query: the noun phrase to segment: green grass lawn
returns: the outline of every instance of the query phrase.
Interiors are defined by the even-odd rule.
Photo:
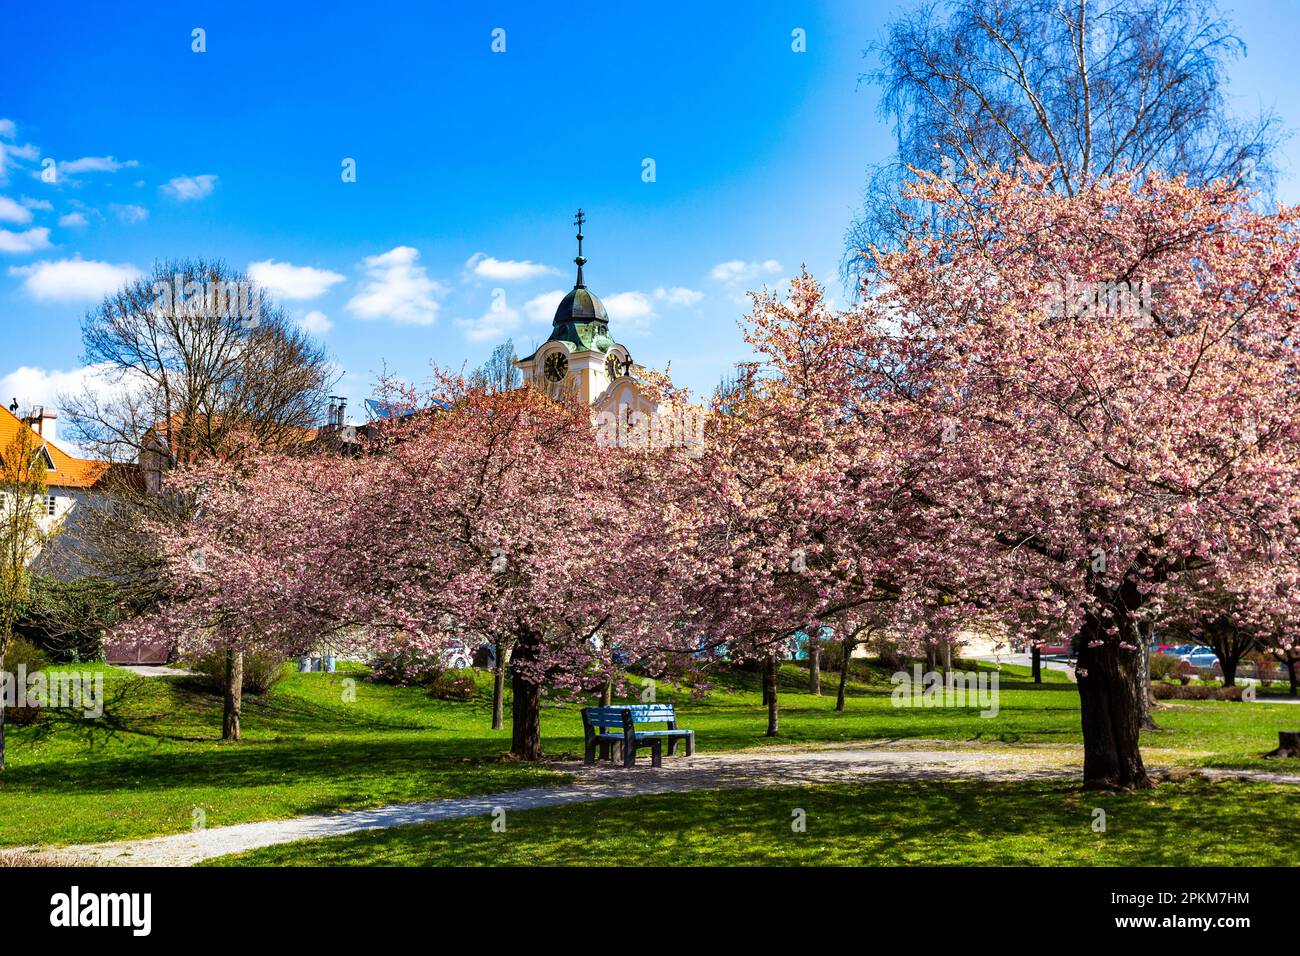
[[[490,707],[483,703],[455,704],[431,699],[424,691],[356,681],[356,702],[343,703],[345,675],[291,674],[265,698],[245,696],[241,743],[220,742],[221,701],[182,678],[138,678],[118,669],[105,684],[110,703],[104,719],[62,721],[43,727],[10,727],[7,768],[0,776],[0,845],[92,842],[191,829],[195,808],[203,810],[207,827],[331,810],[512,789],[567,779],[549,769],[490,759],[509,747],[508,732],[490,732]]]
[[[391,687],[355,680],[355,702],[344,702],[345,681],[364,674],[292,674],[263,698],[246,696],[241,744],[220,743],[220,700],[182,677],[141,679],[110,667],[105,670],[109,705],[101,721],[61,720],[9,730],[8,768],[0,776],[0,846],[100,841],[189,830],[197,808],[209,827],[309,813],[506,790],[566,779],[554,770],[498,759],[509,746],[509,731],[490,731],[489,675],[476,671],[482,696],[469,703],[438,702],[421,689]],[[853,682],[846,712],[835,713],[833,693],[817,698],[806,693],[806,672],[791,664],[782,671],[781,738],[765,738],[766,721],[754,674],[736,673],[702,699],[661,683],[657,699],[677,702],[684,724],[696,730],[701,753],[781,744],[914,738],[997,743],[1079,743],[1078,695],[1062,674],[1048,670],[1045,685],[1033,686],[1022,668],[1003,667],[999,715],[985,720],[973,709],[898,709],[891,706],[888,679],[875,672],[870,682]],[[1183,763],[1280,768],[1256,756],[1276,745],[1276,730],[1300,725],[1300,711],[1285,705],[1180,701],[1159,712],[1161,729],[1143,740]],[[581,755],[581,727],[576,704],[545,707],[542,734],[548,755],[575,758]],[[833,690],[834,675],[826,675],[827,691]]]
[[[1067,784],[948,782],[872,783],[747,790],[719,790],[602,801],[508,814],[505,832],[494,832],[486,816],[285,844],[211,861],[209,865],[554,866],[581,865],[676,866],[717,865],[1056,865],[1060,866],[1165,865],[1293,865],[1300,832],[1293,789],[1235,782],[1165,784],[1153,792],[1122,794],[1085,793]],[[792,826],[796,809],[805,811],[806,832],[796,833]],[[1105,810],[1105,833],[1093,831],[1096,808]]]

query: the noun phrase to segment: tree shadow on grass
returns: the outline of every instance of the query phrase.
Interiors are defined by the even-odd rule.
[[[1279,823],[1278,814],[1290,796],[1279,789],[1226,788],[1215,784],[1166,785],[1155,791],[1125,794],[1083,793],[1075,785],[1043,781],[1004,783],[946,781],[849,784],[699,792],[601,801],[517,813],[508,833],[494,834],[478,820],[446,821],[273,847],[219,861],[223,864],[410,865],[583,865],[687,866],[698,865],[1166,865],[1284,863],[1300,832],[1294,816]],[[805,811],[807,827],[801,834],[791,831],[792,807]],[[1099,808],[1107,813],[1104,833],[1094,826]]]
[[[251,740],[227,746],[219,744],[153,752],[117,751],[105,759],[76,758],[9,767],[4,776],[5,796],[122,793],[126,791],[152,794],[210,788],[234,791],[258,787],[301,786],[333,790],[354,782],[361,791],[392,777],[426,782],[434,789],[469,793],[479,791],[479,780],[532,774],[534,768],[488,760],[500,747],[498,740],[429,740],[413,736],[409,739],[357,740],[353,741]],[[458,778],[465,778],[464,786],[455,786]]]

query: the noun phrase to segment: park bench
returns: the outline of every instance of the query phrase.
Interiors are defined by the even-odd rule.
[[[618,706],[582,708],[585,739],[584,763],[589,765],[595,762],[598,749],[601,759],[611,759],[616,747],[621,752],[625,768],[633,766],[637,749],[650,747],[653,767],[662,766],[662,744],[668,740],[670,757],[675,753],[678,742],[685,740],[687,757],[694,753],[694,731],[677,727],[674,705],[668,704],[646,704]],[[643,728],[651,724],[666,724],[666,729],[652,730]]]

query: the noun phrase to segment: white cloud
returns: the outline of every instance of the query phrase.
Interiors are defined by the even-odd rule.
[[[45,211],[53,211],[53,204],[47,200],[35,199],[25,196],[21,197],[21,204],[27,208]]]
[[[534,322],[551,322],[559,303],[567,293],[563,290],[553,290],[538,295],[526,302],[523,308],[525,315]]]
[[[34,144],[29,143],[21,146],[13,145],[0,147],[4,150],[6,155],[15,157],[18,159],[26,161],[33,161],[40,157],[40,149]]]
[[[324,313],[318,310],[313,310],[298,318],[298,325],[306,332],[317,335],[325,335],[333,328],[333,324]]]
[[[39,227],[20,232],[16,232],[0,229],[0,252],[23,254],[49,247],[49,229],[45,227]]]
[[[345,280],[345,276],[333,271],[306,266],[296,266],[287,262],[277,262],[273,259],[248,263],[247,272],[250,278],[280,299],[297,301],[314,299],[325,293],[333,286]]]
[[[133,160],[122,162],[118,161],[112,156],[102,157],[83,157],[78,159],[56,164],[59,175],[73,175],[86,172],[116,172],[123,168],[138,166],[138,161]]]
[[[518,327],[520,319],[519,311],[509,306],[507,302],[504,289],[493,289],[491,304],[486,312],[477,319],[456,319],[456,325],[463,330],[466,339],[472,342],[480,342],[503,338]]]
[[[28,366],[22,366],[0,378],[0,399],[7,407],[12,399],[16,399],[22,409],[37,405],[57,406],[59,395],[80,394],[87,384],[98,384],[109,369],[108,363],[64,371]]]
[[[87,217],[82,212],[73,212],[61,216],[58,220],[58,226],[65,228],[84,228],[88,223]]]
[[[108,208],[116,214],[121,221],[128,224],[133,224],[141,222],[148,218],[150,212],[143,207],[134,204],[122,205],[111,204]]]
[[[603,298],[609,316],[611,330],[641,332],[657,317],[651,298],[643,292],[635,291],[626,291]]]
[[[782,269],[780,263],[773,259],[761,261],[747,261],[736,259],[721,263],[715,266],[711,272],[711,277],[716,280],[729,283],[736,283],[749,281],[762,275],[770,275],[779,273]]]
[[[31,210],[25,206],[7,197],[0,196],[0,222],[8,222],[22,224],[30,222],[33,217]]]
[[[674,306],[690,307],[695,305],[705,297],[703,292],[682,287],[665,288],[661,287],[655,290],[654,297],[657,301],[662,301]]]
[[[23,287],[31,297],[39,301],[66,302],[94,301],[102,298],[141,276],[140,271],[128,263],[113,264],[99,261],[75,258],[53,261],[43,261],[24,267],[10,267],[8,274],[24,278]]]
[[[16,125],[13,120],[5,119],[0,119],[0,136],[11,139],[16,136]]]
[[[22,146],[0,143],[0,183],[7,182],[7,170],[11,159],[23,161],[33,161],[39,157],[40,153],[39,148],[32,144],[27,144]]]
[[[465,268],[476,276],[494,281],[512,281],[536,278],[551,274],[556,274],[558,270],[548,266],[528,260],[500,260],[480,252],[471,257],[465,264]]]
[[[46,369],[24,365],[0,377],[0,401],[7,407],[12,400],[17,400],[22,410],[37,405],[59,408],[61,397],[79,396],[88,390],[104,399],[127,392],[133,383],[142,384],[138,376],[120,376],[107,362],[69,370]],[[66,430],[58,428],[63,422],[56,422],[55,444],[69,453],[84,456],[85,452],[68,439]]]
[[[435,297],[446,293],[446,287],[427,276],[425,267],[418,265],[419,251],[413,247],[399,246],[385,253],[365,258],[362,263],[367,277],[358,293],[349,300],[345,308],[359,318],[369,320],[388,318],[398,323],[428,325],[436,321],[440,306]]]
[[[195,176],[180,176],[172,179],[161,188],[175,199],[182,201],[200,200],[210,195],[214,190],[219,177],[211,173]]]

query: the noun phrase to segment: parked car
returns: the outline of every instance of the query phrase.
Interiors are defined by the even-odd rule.
[[[463,644],[445,648],[440,652],[445,666],[450,669],[464,669],[472,666],[473,654],[468,645]]]
[[[1179,659],[1198,669],[1215,669],[1219,667],[1218,657],[1212,649],[1205,647],[1198,647],[1188,653],[1179,655]]]
[[[1072,647],[1070,643],[1056,643],[1040,645],[1039,650],[1042,657],[1055,657],[1069,656],[1072,652]]]

